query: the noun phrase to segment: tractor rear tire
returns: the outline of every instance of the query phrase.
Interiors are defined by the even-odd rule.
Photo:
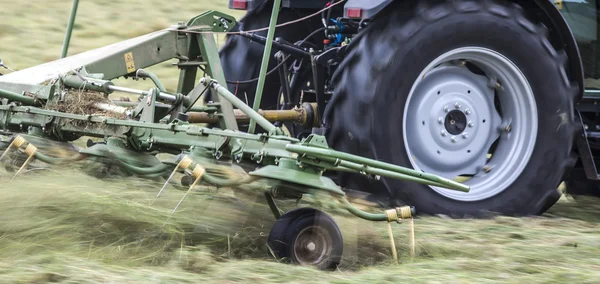
[[[453,179],[458,176],[468,177],[464,183],[471,186],[469,194],[393,179],[369,180],[357,174],[342,173],[337,180],[346,188],[370,191],[382,201],[392,206],[409,204],[426,214],[444,214],[455,218],[486,216],[491,213],[514,216],[539,215],[549,208],[561,197],[557,189],[567,170],[574,165],[573,144],[576,125],[574,106],[578,93],[577,84],[567,76],[567,57],[565,52],[551,45],[546,27],[529,19],[520,5],[509,1],[492,0],[478,1],[397,1],[354,39],[334,78],[336,91],[326,110],[327,135],[330,146],[336,149]]]

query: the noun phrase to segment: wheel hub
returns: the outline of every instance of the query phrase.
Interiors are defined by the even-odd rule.
[[[408,111],[410,115],[419,119],[410,121],[407,127],[407,140],[415,145],[423,146],[410,148],[418,161],[421,170],[434,173],[447,178],[453,178],[462,174],[475,174],[477,170],[485,165],[487,159],[485,154],[499,134],[495,129],[501,121],[495,109],[493,100],[494,89],[489,87],[485,77],[474,75],[465,68],[456,66],[440,67],[426,76],[416,90],[420,95],[414,99],[414,105]]]
[[[446,115],[444,126],[445,126],[447,132],[453,135],[457,135],[463,133],[467,126],[467,115],[463,112],[459,110],[454,110],[452,111]]]
[[[315,265],[326,260],[326,256],[331,250],[331,240],[327,232],[317,226],[311,226],[301,231],[296,238],[294,245],[294,253],[301,264]]]

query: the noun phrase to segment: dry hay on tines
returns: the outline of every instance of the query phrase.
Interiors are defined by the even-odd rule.
[[[73,89],[67,89],[67,93],[63,101],[59,101],[55,103],[46,105],[46,109],[67,113],[83,115],[94,115],[103,116],[120,119],[125,119],[127,115],[120,113],[107,111],[98,108],[96,105],[100,103],[111,104],[113,103],[106,97],[104,93],[98,92],[77,90]]]

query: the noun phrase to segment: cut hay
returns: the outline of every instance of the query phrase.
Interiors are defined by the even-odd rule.
[[[84,115],[102,116],[119,119],[126,119],[126,114],[118,111],[110,111],[98,107],[103,104],[106,105],[112,105],[112,103],[108,97],[104,94],[105,93],[72,89],[66,89],[67,92],[63,99],[46,105],[46,109],[66,113]]]

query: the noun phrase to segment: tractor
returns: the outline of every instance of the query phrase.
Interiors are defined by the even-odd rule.
[[[234,30],[240,34],[230,35],[220,54],[228,88],[252,103],[258,86],[263,92],[260,109],[289,109],[308,103],[316,103],[314,128],[283,123],[294,136],[301,138],[316,132],[325,135],[332,148],[455,180],[460,180],[471,187],[468,193],[386,178],[374,179],[353,173],[335,173],[334,178],[351,194],[361,195],[374,202],[387,205],[414,204],[422,213],[447,215],[457,217],[484,216],[490,213],[517,216],[542,214],[557,202],[561,195],[558,187],[565,182],[568,193],[574,195],[599,195],[598,176],[595,163],[600,127],[597,117],[600,70],[598,5],[597,1],[493,0],[476,1],[458,0],[297,0],[283,1],[278,17],[271,60],[264,85],[259,86],[254,78],[260,77],[261,56],[268,31],[260,28],[268,26],[274,1],[256,0],[231,0],[228,7],[247,11]],[[332,7],[325,12],[317,13],[325,7]]]

